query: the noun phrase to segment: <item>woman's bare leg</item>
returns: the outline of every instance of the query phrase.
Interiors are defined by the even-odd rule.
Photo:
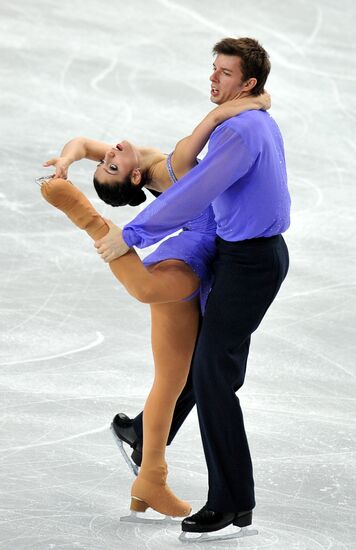
[[[109,265],[115,277],[125,286],[129,293],[139,300],[146,303],[158,303],[178,301],[190,295],[199,285],[199,281],[190,268],[181,261],[171,260],[161,263],[147,270],[134,250],[131,250],[122,257],[112,261]],[[41,186],[41,193],[48,202],[65,213],[75,225],[85,230],[93,240],[98,240],[108,233],[109,228],[105,220],[96,210],[84,194],[68,180],[60,179],[50,179]],[[175,284],[177,276],[179,276],[179,285]]]
[[[140,472],[132,487],[131,492],[135,510],[135,498],[148,505],[167,515],[180,516],[188,515],[190,511],[190,504],[177,499],[166,484],[167,470],[165,459],[165,450],[175,405],[178,398],[185,385],[188,375],[199,325],[199,302],[196,298],[187,302],[183,302],[151,305],[152,327],[152,346],[155,368],[155,375],[153,384],[144,408],[143,421],[143,458]]]
[[[130,294],[138,300],[144,303],[153,304],[176,302],[183,300],[199,288],[200,282],[199,278],[186,263],[180,260],[165,260],[146,268],[141,260],[135,251],[131,250],[116,260],[115,276],[123,285]]]
[[[188,373],[198,328],[199,308],[197,299],[186,302],[180,302],[195,291],[199,285],[199,280],[188,265],[179,260],[168,260],[154,265],[147,269],[134,251],[130,249],[128,253],[110,263],[111,270],[133,296],[143,302],[151,303],[152,319],[152,342],[155,364],[155,379],[144,410],[144,440],[143,461],[140,473],[132,488],[131,510],[143,511],[149,506],[162,513],[174,516],[185,516],[190,513],[191,507],[172,493],[166,483],[167,471],[164,454],[175,403],[185,384]],[[79,227],[85,230],[95,241],[107,233],[108,227],[105,221],[97,212],[83,193],[68,181],[59,179],[47,182],[43,185],[41,191],[46,200],[64,212]]]
[[[198,299],[192,301],[170,304],[151,305],[152,331],[152,346],[155,369],[155,376],[152,388],[145,404],[143,421],[146,438],[148,436],[152,447],[160,451],[162,461],[164,458],[165,450],[176,401],[184,387],[188,376],[190,365],[198,331],[199,319],[199,308]],[[143,452],[143,461],[146,457],[144,445]],[[162,409],[166,412],[162,414]]]

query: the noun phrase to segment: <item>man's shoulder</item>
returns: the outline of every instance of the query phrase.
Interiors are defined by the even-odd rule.
[[[272,142],[283,142],[280,130],[272,117],[266,111],[256,110],[250,110],[240,114],[225,121],[215,130],[217,139],[219,131],[221,136],[225,135],[230,138],[236,137],[236,142],[242,141],[253,155],[257,154]]]
[[[268,112],[260,110],[250,110],[242,113],[225,121],[220,126],[220,128],[230,129],[228,130],[237,134],[241,139],[245,139],[249,138],[254,139],[258,136],[263,138],[263,136],[268,137],[272,134],[276,135],[280,135],[280,131],[276,122]]]
[[[235,137],[241,136],[242,137],[245,133],[250,131],[263,124],[263,118],[267,113],[264,111],[250,110],[230,118],[221,123],[213,132],[211,137],[217,137],[221,135],[225,135],[230,137],[237,136]]]
[[[275,122],[268,112],[260,110],[250,110],[242,113],[225,121],[222,126],[225,125],[238,133],[244,130],[248,131],[256,127],[261,127],[268,126],[272,124],[276,124]]]

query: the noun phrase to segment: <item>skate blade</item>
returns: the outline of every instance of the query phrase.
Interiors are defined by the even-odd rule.
[[[211,533],[200,533],[182,532],[179,537],[179,540],[184,543],[194,543],[211,542],[223,540],[230,540],[244,537],[257,535],[258,531],[255,529],[249,529],[245,527],[230,533],[224,533],[214,535]]]
[[[163,518],[157,517],[144,517],[143,513],[139,513],[131,510],[131,514],[127,516],[120,517],[120,522],[133,523],[149,524],[154,525],[180,525],[182,521],[173,518],[169,516],[164,516]]]
[[[54,174],[47,176],[43,176],[35,179],[35,183],[39,185],[40,187],[46,182],[53,178],[54,178],[55,174]]]
[[[117,436],[113,428],[112,424],[111,423],[110,429],[112,433],[120,452],[131,472],[136,476],[137,476],[139,471],[139,467],[134,463],[126,452],[124,448],[123,443]]]

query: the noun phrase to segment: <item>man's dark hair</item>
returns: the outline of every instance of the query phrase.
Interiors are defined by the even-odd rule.
[[[221,54],[229,56],[238,56],[241,60],[241,68],[244,82],[250,78],[256,78],[257,82],[255,86],[251,91],[251,95],[258,95],[264,92],[264,86],[270,71],[271,66],[268,53],[255,39],[246,37],[242,38],[224,38],[216,44],[213,49],[213,54]]]
[[[142,188],[145,185],[146,179],[143,174],[139,185],[134,185],[131,181],[131,174],[122,182],[113,182],[104,184],[98,181],[98,180],[94,175],[93,180],[94,186],[100,199],[114,207],[127,205],[136,206],[142,203],[146,200],[146,196]]]

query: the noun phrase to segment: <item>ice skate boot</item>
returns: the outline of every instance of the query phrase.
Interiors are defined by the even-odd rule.
[[[142,444],[139,440],[133,426],[133,420],[123,413],[118,413],[114,418],[111,424],[111,430],[119,449],[126,463],[132,472],[137,476],[139,471],[139,466],[141,466],[142,458]],[[133,450],[131,454],[131,459],[125,449],[124,443],[128,444]]]
[[[68,180],[60,178],[51,178],[47,179],[39,178],[35,181],[40,184],[42,196],[51,204],[64,212],[75,225],[87,232],[89,236],[96,240],[100,239],[108,233],[109,227],[103,217],[98,213],[90,202],[81,191]]]
[[[177,517],[183,517],[190,513],[191,509],[190,504],[176,497],[166,483],[167,473],[167,465],[163,465],[152,468],[142,468],[139,475],[134,482],[131,489],[131,503],[130,508],[131,512],[130,516],[120,518],[122,521],[140,523],[149,523],[153,524],[162,523],[167,523],[180,524],[177,520],[171,519]],[[137,515],[146,511],[149,508],[166,516],[164,519],[147,518]]]
[[[246,529],[252,522],[252,511],[234,512],[216,512],[208,509],[206,504],[200,511],[186,518],[182,522],[182,532],[178,539],[182,542],[189,543],[199,543],[209,541],[228,540],[248,536],[257,535],[258,531],[254,529]],[[219,533],[212,535],[208,533],[219,531]]]

